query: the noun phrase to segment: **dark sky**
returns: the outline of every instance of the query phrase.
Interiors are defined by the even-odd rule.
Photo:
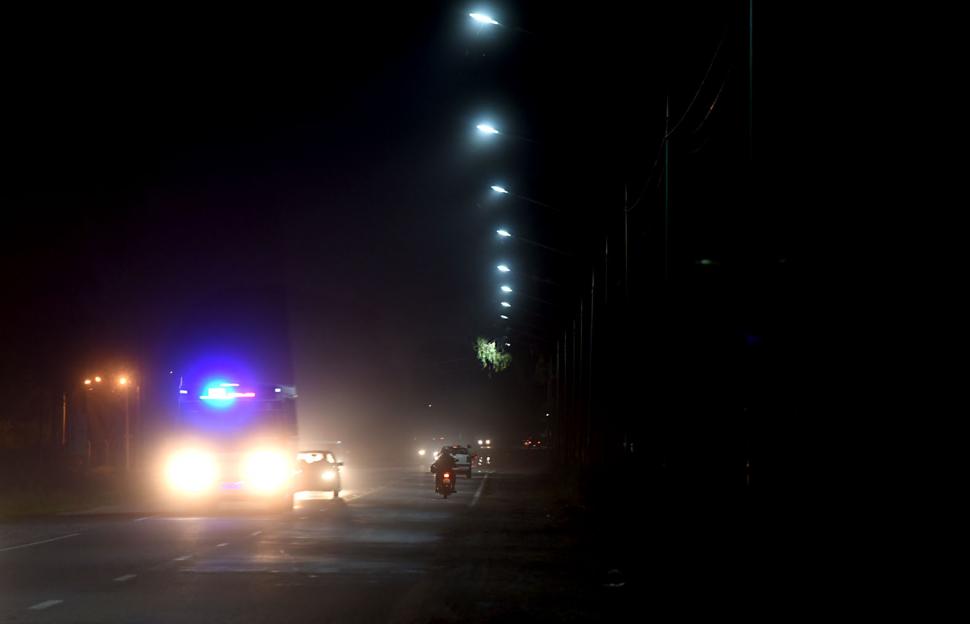
[[[592,15],[568,14],[552,3],[491,4],[502,21],[522,28],[475,32],[466,16],[475,4],[423,2],[335,6],[306,13],[281,9],[218,13],[19,15],[8,20],[3,42],[3,231],[4,329],[10,332],[3,366],[42,379],[73,379],[97,361],[127,359],[162,370],[208,349],[239,350],[240,356],[258,359],[266,375],[294,379],[304,400],[301,414],[320,437],[343,436],[392,422],[409,431],[437,422],[425,407],[474,423],[505,407],[472,358],[473,337],[497,331],[494,265],[500,259],[554,274],[543,258],[522,249],[496,249],[492,233],[499,224],[555,245],[585,244],[585,227],[616,216],[605,208],[622,201],[622,184],[642,185],[663,130],[664,93],[670,92],[672,110],[685,109],[731,19],[728,10],[689,5],[675,15],[655,4],[635,10],[622,3],[596,5]],[[570,226],[540,213],[498,207],[485,193],[494,180],[561,208]],[[471,130],[482,114],[530,141],[481,144]]]

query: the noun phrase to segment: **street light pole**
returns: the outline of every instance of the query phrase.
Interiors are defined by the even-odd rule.
[[[125,386],[125,467],[126,473],[130,473],[130,424],[129,401],[130,392],[127,383]]]
[[[65,391],[63,394],[62,411],[61,446],[64,447],[67,445],[67,394]]]

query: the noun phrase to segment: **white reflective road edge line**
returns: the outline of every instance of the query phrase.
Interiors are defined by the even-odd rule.
[[[63,600],[56,599],[54,600],[49,600],[38,603],[28,608],[30,610],[42,610],[63,602]]]
[[[485,483],[487,480],[489,475],[487,473],[482,480],[481,484],[473,497],[472,501],[469,503],[469,507],[472,507],[476,505],[482,493]]]
[[[74,533],[45,540],[3,548],[0,548],[0,552],[9,551],[28,547],[52,542],[80,535],[80,533]]]
[[[113,579],[113,580],[117,582],[123,582],[131,579],[136,577],[138,575],[134,574],[126,574]]]

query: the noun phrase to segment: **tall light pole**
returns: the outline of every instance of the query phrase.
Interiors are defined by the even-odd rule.
[[[125,469],[126,473],[130,473],[130,424],[129,393],[130,379],[125,375],[121,375],[118,379],[118,384],[124,388],[125,392]]]

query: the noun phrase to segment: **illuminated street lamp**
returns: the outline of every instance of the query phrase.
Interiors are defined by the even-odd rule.
[[[495,127],[490,124],[484,123],[479,123],[476,127],[482,134],[489,135],[496,135],[500,133]]]
[[[501,25],[490,16],[485,14],[479,13],[470,13],[469,16],[475,21],[483,25]]]
[[[512,288],[506,285],[503,285],[499,288],[505,293],[509,293],[513,292]]]
[[[505,187],[498,185],[493,185],[489,188],[496,193],[501,194],[509,195],[546,208],[555,209],[554,207],[542,202],[529,197],[517,194],[512,192]]]
[[[130,415],[130,394],[131,380],[129,376],[125,374],[121,374],[118,378],[118,385],[125,389],[125,465],[126,473],[130,473],[131,467],[131,438]],[[140,387],[136,387],[136,398],[140,404]]]
[[[516,240],[533,246],[565,256],[572,257],[572,253],[568,252],[519,236],[515,236]],[[513,236],[508,230],[502,229],[498,229],[496,232],[500,238],[512,238]]]
[[[507,265],[501,264],[497,266],[497,269],[501,272],[505,273],[510,272],[510,268]]]
[[[505,320],[507,320],[510,318],[506,315],[502,314],[500,314],[499,317]]]
[[[499,303],[501,304],[500,305],[505,308],[510,308],[511,306],[511,304],[507,302],[503,301]]]

